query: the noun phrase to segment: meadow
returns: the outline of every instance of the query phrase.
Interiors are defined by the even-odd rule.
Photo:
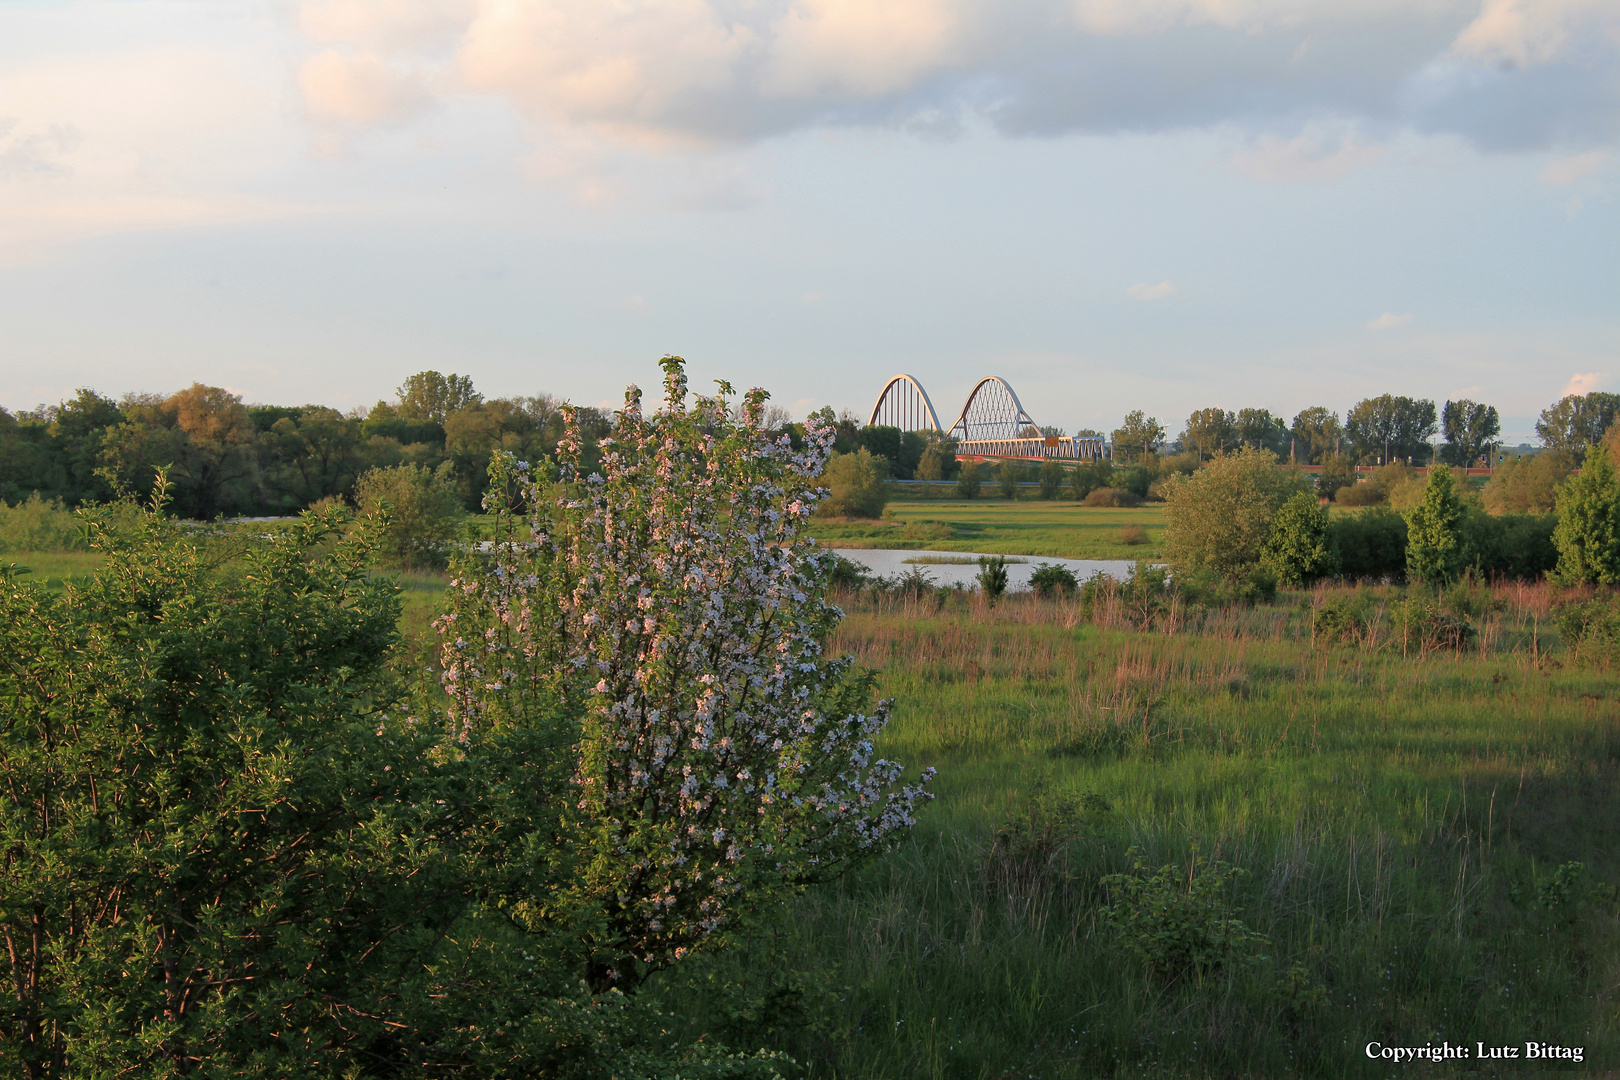
[[[1162,556],[1163,506],[1156,504],[1133,508],[1085,507],[1073,501],[1008,500],[989,497],[971,500],[913,500],[890,502],[882,520],[814,520],[810,532],[828,546],[855,548],[922,549],[1085,559],[1155,559]]]
[[[1545,586],[1459,587],[1446,603],[1479,630],[1466,650],[1402,648],[1390,619],[1405,590],[1326,587],[1255,607],[1173,613],[1144,629],[1123,609],[1082,616],[1078,603],[1013,596],[991,609],[973,599],[855,598],[832,646],[881,672],[881,693],[897,703],[879,753],[939,771],[938,796],[905,846],[849,879],[812,892],[733,951],[664,976],[669,1009],[695,1033],[789,1050],[817,1077],[1384,1076],[1419,1066],[1432,1075],[1538,1075],[1543,1061],[1397,1066],[1365,1056],[1368,1041],[1397,1046],[1550,1043],[1584,1047],[1583,1062],[1551,1065],[1588,1076],[1615,1064],[1620,717],[1612,673],[1568,667],[1546,621],[1554,597]],[[1313,612],[1337,598],[1365,609],[1369,632],[1354,643],[1312,643]],[[1147,914],[1134,921],[1106,917],[1110,902]]]
[[[879,673],[878,693],[896,703],[878,753],[940,772],[916,830],[898,849],[760,919],[725,952],[684,962],[650,984],[673,1029],[691,1038],[791,1052],[811,1078],[1185,1076],[1390,1076],[1416,1067],[1434,1075],[1539,1075],[1541,1061],[1393,1064],[1365,1056],[1367,1042],[1398,1046],[1550,1043],[1583,1048],[1583,1062],[1550,1062],[1546,1071],[1595,1076],[1620,1061],[1615,992],[1620,982],[1620,709],[1613,672],[1573,665],[1549,618],[1561,595],[1545,583],[1454,587],[1437,603],[1475,632],[1457,648],[1400,635],[1406,588],[1334,585],[1280,594],[1274,603],[1204,609],[1175,602],[1155,610],[1013,594],[991,607],[972,594],[847,593],[839,599],[848,613],[829,646]],[[982,500],[897,506],[891,529],[941,521],[967,535],[916,546],[1084,557],[1151,556],[1159,540],[1160,512]],[[400,574],[406,649],[427,660],[444,574]],[[95,554],[22,552],[3,557],[54,583],[95,568]],[[1155,544],[1117,551],[1093,547],[1124,522],[1145,523]],[[1327,607],[1354,613],[1354,631],[1330,640],[1318,615]]]

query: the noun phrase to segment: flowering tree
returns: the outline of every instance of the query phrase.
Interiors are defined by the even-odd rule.
[[[931,770],[914,787],[901,784],[902,765],[874,757],[873,740],[889,718],[888,702],[872,705],[872,677],[822,649],[841,612],[823,598],[832,558],[800,531],[823,491],[817,487],[835,432],[812,421],[802,451],[763,429],[764,390],[750,390],[733,420],[727,385],[689,405],[683,360],[666,357],[664,408],[644,417],[638,389],[630,387],[612,437],[601,442],[601,470],[585,474],[576,417],[569,413],[557,471],[495,455],[486,507],[497,520],[496,541],[458,570],[439,629],[453,738],[465,747],[513,729],[550,730],[561,750],[556,834],[532,897],[536,917],[584,935],[592,985],[628,987],[646,970],[714,942],[750,908],[846,870],[911,826]]]

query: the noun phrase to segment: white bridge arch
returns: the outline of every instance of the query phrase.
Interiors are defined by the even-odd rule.
[[[986,376],[976,383],[948,432],[941,423],[928,394],[916,377],[903,373],[891,377],[881,391],[870,414],[869,425],[888,425],[907,431],[922,431],[957,439],[959,455],[1071,460],[1099,460],[1107,454],[1104,439],[1087,436],[1077,437],[1045,436],[1024,408],[1010,384],[999,376]]]

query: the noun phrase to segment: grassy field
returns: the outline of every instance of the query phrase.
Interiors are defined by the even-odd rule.
[[[27,551],[0,554],[0,566],[13,565],[26,568],[28,579],[41,582],[52,588],[58,587],[69,577],[91,575],[103,560],[103,556],[94,552],[55,551],[49,552]]]
[[[1620,708],[1613,674],[1568,668],[1546,623],[1551,598],[1544,586],[1461,590],[1450,601],[1480,630],[1466,652],[1402,650],[1377,632],[1359,645],[1311,646],[1311,609],[1342,590],[1286,594],[1275,605],[1189,614],[1145,632],[1108,613],[1086,622],[1075,604],[1016,596],[990,611],[966,601],[855,600],[833,646],[882,672],[882,692],[898,703],[879,753],[940,770],[937,793],[910,842],[850,880],[814,891],[737,951],[664,978],[669,1006],[693,1030],[751,1046],[765,1040],[809,1063],[813,1077],[1074,1078],[1104,1075],[1229,1076],[1540,1075],[1539,1061],[1394,1066],[1365,1056],[1367,1041],[1396,1046],[1555,1043],[1585,1047],[1584,1062],[1563,1071],[1593,1076],[1615,1067],[1620,817]],[[1170,866],[1155,894],[1167,920],[1133,934],[1102,915],[1124,886],[1104,880],[1140,862],[1147,872]],[[1369,610],[1389,612],[1401,594],[1389,589],[1362,593]],[[1207,884],[1206,906],[1188,905],[1190,882]],[[1132,944],[1160,950],[1157,970]]]
[[[891,502],[882,521],[813,521],[811,532],[824,543],[835,547],[975,551],[998,554],[1096,559],[1156,559],[1162,557],[1163,505],[1147,505],[1132,509],[1085,507],[1071,501],[1012,501],[996,498]],[[1141,526],[1140,542],[1128,543],[1124,531],[1131,525]]]

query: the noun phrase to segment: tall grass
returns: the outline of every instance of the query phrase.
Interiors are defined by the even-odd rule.
[[[797,1054],[815,1077],[1076,1077],[1100,1075],[1385,1075],[1390,1067],[1364,1056],[1367,1041],[1396,1045],[1555,1042],[1586,1047],[1582,1074],[1614,1066],[1620,818],[1620,712],[1611,678],[1567,665],[1546,615],[1560,597],[1544,585],[1463,586],[1438,602],[1479,630],[1466,649],[1401,650],[1390,611],[1409,600],[1403,589],[1328,587],[1252,608],[1184,610],[1144,631],[1126,614],[1015,595],[990,609],[968,597],[851,599],[834,647],[881,671],[882,693],[898,701],[881,753],[940,770],[939,796],[908,843],[851,879],[812,891],[733,950],[662,977],[673,1021],[738,1042],[767,1042]],[[1171,864],[1176,881],[1190,881],[1218,860],[1238,868],[1221,917],[1238,919],[1264,943],[1208,971],[1156,972],[1100,913],[1120,889],[1107,876]],[[1315,614],[1334,600],[1366,606],[1372,631],[1352,644],[1312,644]],[[1440,1076],[1478,1065],[1422,1066]]]

